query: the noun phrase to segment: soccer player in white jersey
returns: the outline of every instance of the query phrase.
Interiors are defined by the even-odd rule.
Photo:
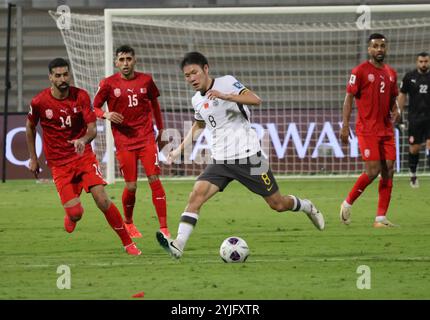
[[[156,233],[157,240],[164,249],[173,257],[179,259],[182,255],[186,244],[197,222],[202,205],[215,194],[222,191],[233,180],[237,180],[251,191],[261,196],[273,210],[280,212],[289,211],[303,211],[319,231],[324,229],[324,218],[320,211],[314,206],[310,200],[302,199],[292,195],[282,196],[267,161],[261,155],[260,145],[256,132],[251,127],[249,106],[257,106],[261,105],[261,99],[232,76],[228,75],[213,79],[209,74],[209,65],[205,56],[198,52],[190,52],[185,55],[180,65],[186,80],[193,87],[196,92],[192,99],[192,104],[195,111],[195,122],[179,147],[169,153],[168,159],[170,163],[180,156],[186,145],[192,143],[192,139],[199,129],[207,127],[212,135],[211,144],[212,161],[198,178],[194,185],[184,212],[181,216],[176,239],[172,239],[160,232]]]

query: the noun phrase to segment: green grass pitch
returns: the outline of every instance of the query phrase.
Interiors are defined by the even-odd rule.
[[[303,213],[278,213],[271,210],[260,197],[253,194],[236,182],[210,200],[202,209],[201,216],[188,244],[183,258],[179,261],[172,260],[159,246],[155,239],[158,222],[152,205],[150,190],[145,181],[139,183],[134,221],[144,236],[136,241],[143,254],[136,258],[125,254],[119,240],[96,207],[90,195],[84,194],[81,198],[86,212],[73,234],[67,234],[63,229],[63,210],[53,184],[37,184],[33,181],[11,181],[0,185],[0,229],[1,245],[0,299],[132,299],[133,294],[143,291],[145,300],[160,299],[258,299],[430,299],[430,178],[422,178],[420,189],[410,189],[407,178],[396,178],[388,218],[401,227],[390,229],[373,229],[372,224],[377,203],[377,180],[371,185],[353,207],[353,220],[350,226],[341,225],[338,218],[339,206],[356,178],[326,180],[318,179],[287,179],[278,181],[282,193],[311,199],[322,211],[326,220],[326,231],[317,231]],[[178,221],[193,185],[193,181],[164,181],[168,202],[169,229],[176,236]],[[218,254],[220,243],[227,237],[233,235],[244,237],[252,253],[245,264],[224,264]],[[69,265],[71,273],[71,289],[57,289],[57,268],[61,265]],[[370,267],[370,289],[357,289],[357,281],[361,274],[356,271],[361,264]],[[123,182],[107,187],[109,194],[120,209]]]

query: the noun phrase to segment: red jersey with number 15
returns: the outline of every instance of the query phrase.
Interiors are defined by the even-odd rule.
[[[43,132],[43,147],[48,166],[60,166],[73,161],[78,161],[82,156],[78,155],[75,151],[74,145],[67,141],[81,138],[87,131],[87,123],[96,122],[96,116],[91,107],[91,102],[88,93],[82,89],[70,86],[69,91],[69,96],[63,100],[59,100],[53,97],[51,93],[51,88],[47,88],[42,91],[32,99],[28,115],[28,119],[36,126],[40,122]],[[85,155],[92,153],[91,144],[86,144],[84,154]]]
[[[354,95],[356,104],[358,110],[358,114],[356,122],[356,134],[364,136],[394,136],[393,125],[390,115],[390,111],[395,98],[398,94],[397,81],[397,74],[389,65],[384,64],[382,68],[378,68],[367,60],[353,69],[347,87],[347,92]]]
[[[112,131],[114,138],[116,150],[132,150],[140,148],[149,143],[155,143],[155,136],[152,119],[153,117],[152,102],[160,95],[151,75],[134,71],[135,76],[131,79],[124,79],[119,72],[111,76],[101,80],[98,91],[94,99],[94,105],[97,116],[101,118],[103,114],[102,107],[105,101],[107,101],[109,112],[116,112],[121,114],[125,117],[121,124],[111,123]]]

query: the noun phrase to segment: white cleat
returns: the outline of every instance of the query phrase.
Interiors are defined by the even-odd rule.
[[[305,211],[304,210],[305,213],[312,222],[317,229],[319,230],[323,230],[325,226],[325,223],[324,218],[321,212],[315,207],[311,201],[307,199],[303,199],[302,201],[307,201],[310,207],[311,208],[309,212]]]
[[[350,206],[348,207],[343,204],[345,203],[342,203],[340,209],[340,219],[343,224],[348,225],[351,223],[351,219],[352,207]]]
[[[419,188],[419,182],[417,177],[411,177],[410,180],[410,184],[411,188]]]
[[[158,231],[157,230],[156,235],[157,240],[162,248],[168,252],[171,256],[177,259],[181,258],[183,251],[179,249],[171,238],[165,236],[162,232]]]

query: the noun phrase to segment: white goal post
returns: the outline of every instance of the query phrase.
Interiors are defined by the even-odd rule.
[[[72,14],[72,28],[62,32],[71,62],[76,84],[94,94],[100,77],[114,74],[114,49],[120,45],[128,44],[135,48],[138,59],[137,69],[151,73],[161,93],[160,100],[166,126],[184,131],[184,122],[192,121],[191,98],[194,92],[186,84],[177,64],[187,51],[200,51],[208,57],[212,76],[233,75],[263,98],[261,109],[251,109],[253,125],[262,140],[267,138],[272,169],[275,174],[332,175],[355,173],[363,170],[356,141],[352,141],[349,147],[341,147],[337,138],[346,83],[351,69],[367,57],[365,40],[370,33],[380,32],[387,36],[389,43],[387,62],[398,71],[399,82],[406,71],[413,69],[416,52],[430,51],[430,5],[372,5],[366,6],[265,7],[243,8],[109,9],[105,9],[104,17]],[[105,173],[108,182],[112,182],[121,175],[116,168],[110,124],[106,124],[98,155],[107,161]],[[198,163],[163,167],[163,175],[176,176],[196,176],[203,167]],[[396,135],[399,149],[397,170],[404,172],[407,168],[405,133],[398,129]],[[191,158],[195,159],[199,151],[206,150],[208,137],[203,134],[195,143]],[[92,65],[83,62],[87,58],[93,61]],[[91,72],[93,77],[86,77],[86,72]],[[422,160],[418,170],[424,169]]]

